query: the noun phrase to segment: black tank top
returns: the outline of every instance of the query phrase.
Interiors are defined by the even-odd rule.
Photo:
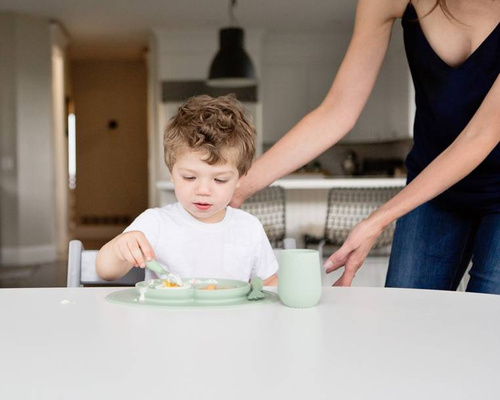
[[[496,27],[477,49],[459,67],[450,67],[434,52],[421,29],[415,9],[410,2],[405,11],[402,20],[406,53],[415,89],[416,112],[414,124],[414,145],[406,160],[406,165],[408,172],[408,183],[412,180],[431,162],[452,143],[467,125],[485,98],[500,72],[500,22]],[[455,208],[483,212],[500,212],[500,145],[497,145],[484,161],[466,177],[436,198],[436,201]]]

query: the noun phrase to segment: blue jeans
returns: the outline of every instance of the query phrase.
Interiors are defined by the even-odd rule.
[[[449,209],[435,202],[428,202],[402,217],[397,222],[386,281],[386,287],[419,288],[423,289],[456,290],[471,260],[472,266],[467,291],[474,292],[500,294],[500,213],[470,215]]]

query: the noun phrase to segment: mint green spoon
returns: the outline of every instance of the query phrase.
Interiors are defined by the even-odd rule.
[[[171,273],[163,268],[156,260],[146,261],[146,267],[159,275],[166,276],[166,278],[169,282],[182,286],[183,284],[182,280],[178,275]]]
[[[262,279],[258,277],[254,277],[251,281],[251,292],[248,294],[247,299],[251,301],[261,300],[265,298],[265,295],[263,291],[263,283]]]

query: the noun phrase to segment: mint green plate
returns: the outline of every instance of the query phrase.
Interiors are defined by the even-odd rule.
[[[183,278],[184,287],[166,288],[163,289],[163,279],[155,279],[138,282],[135,286],[137,293],[150,300],[159,301],[180,303],[193,301],[210,303],[213,302],[232,302],[237,299],[242,298],[246,298],[250,291],[250,283],[238,280],[222,279],[192,278]],[[203,290],[210,285],[215,285],[220,289],[214,290]],[[197,281],[194,283],[190,282]]]
[[[272,292],[264,291],[264,299],[256,301],[250,301],[245,297],[241,297],[230,300],[226,299],[223,301],[200,301],[193,298],[189,301],[167,301],[159,299],[144,297],[142,301],[139,301],[140,294],[134,288],[114,292],[106,296],[106,300],[112,303],[130,305],[140,307],[150,307],[174,309],[198,309],[234,307],[242,308],[258,306],[278,302],[279,298],[277,294]]]
[[[186,287],[162,289],[163,279],[155,279],[138,282],[133,289],[128,289],[112,293],[106,297],[110,302],[131,304],[141,306],[145,305],[150,306],[174,308],[193,308],[206,307],[237,306],[271,303],[278,300],[278,295],[271,292],[266,292],[265,298],[257,301],[249,301],[247,297],[251,289],[249,283],[244,281],[224,279],[190,278],[182,279]],[[215,290],[204,290],[207,286],[215,283],[219,289]],[[191,283],[194,279],[197,283]]]

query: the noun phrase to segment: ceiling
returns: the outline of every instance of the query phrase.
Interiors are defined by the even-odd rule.
[[[139,57],[147,42],[148,33],[151,29],[212,28],[217,29],[228,24],[228,0],[34,0],[0,0],[0,11],[15,11],[39,16],[60,22],[70,35],[70,53],[72,58],[98,58],[123,57],[130,58]],[[352,0],[239,0],[235,9],[235,15],[238,21],[243,27],[251,29],[264,29],[270,31],[328,31],[340,28],[345,29],[352,25],[356,2]]]

